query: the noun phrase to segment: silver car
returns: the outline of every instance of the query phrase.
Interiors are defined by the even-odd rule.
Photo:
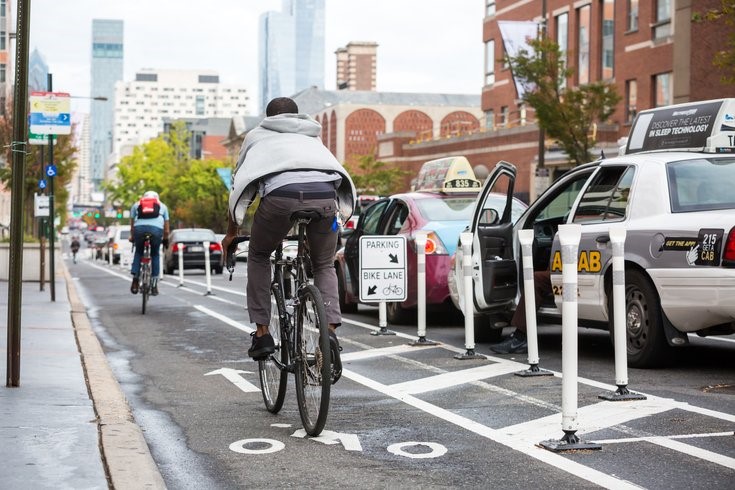
[[[561,223],[579,223],[582,229],[578,261],[578,313],[580,326],[607,328],[611,323],[611,245],[608,234],[610,224],[621,224],[626,228],[625,261],[627,344],[629,364],[634,367],[655,367],[669,362],[672,347],[688,344],[688,332],[704,336],[735,333],[735,98],[665,107],[639,113],[624,152],[619,156],[576,167],[550,186],[512,227],[505,212],[493,223],[481,213],[485,197],[501,189],[513,189],[516,168],[504,162],[497,165],[479,196],[470,230],[473,234],[472,259],[475,314],[507,316],[517,302],[520,271],[517,230],[534,229],[533,258],[535,270],[550,270],[554,297],[541,305],[540,314],[561,318],[562,284],[560,247],[556,232]],[[459,248],[452,273],[456,303],[463,304],[461,253]]]

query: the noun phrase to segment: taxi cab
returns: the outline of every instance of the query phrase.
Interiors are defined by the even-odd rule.
[[[508,213],[502,210],[492,222],[482,213],[487,195],[512,188],[516,175],[515,166],[501,161],[489,176],[475,206],[469,229],[473,234],[472,257],[475,314],[506,314],[514,308],[522,284],[517,230],[534,229],[533,256],[534,270],[550,270],[554,300],[542,303],[539,313],[560,319],[562,298],[561,252],[556,230],[561,223],[579,223],[582,229],[578,261],[578,318],[581,326],[611,329],[612,249],[608,233],[610,224],[623,225],[627,232],[625,245],[626,339],[629,366],[644,368],[670,363],[672,347],[687,345],[689,332],[703,336],[735,333],[735,145],[735,99],[721,99],[658,108],[639,112],[620,156],[579,166],[564,175],[534,202],[513,227]],[[454,300],[463,305],[461,247],[453,270]]]
[[[417,177],[415,188],[412,192],[398,194],[377,200],[361,214],[354,231],[346,240],[344,247],[337,251],[335,260],[339,289],[340,305],[343,312],[355,312],[359,301],[359,241],[361,236],[378,235],[390,235],[405,236],[407,240],[407,299],[403,302],[387,302],[387,316],[391,324],[407,323],[415,315],[417,287],[416,253],[415,236],[420,231],[428,233],[425,249],[426,257],[427,310],[452,310],[447,284],[450,256],[454,251],[459,234],[468,224],[481,185],[467,159],[461,155],[431,161],[424,163]]]

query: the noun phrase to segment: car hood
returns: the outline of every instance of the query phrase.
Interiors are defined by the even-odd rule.
[[[426,231],[432,231],[436,233],[450,256],[454,254],[460,234],[467,227],[469,223],[464,221],[432,221],[425,224],[422,229]]]

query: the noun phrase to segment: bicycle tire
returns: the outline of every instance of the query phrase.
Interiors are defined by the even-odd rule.
[[[149,294],[150,272],[147,266],[143,265],[141,269],[140,280],[140,290],[142,298],[142,312],[143,316],[146,312],[146,308]]]
[[[296,321],[296,344],[298,349],[296,367],[296,391],[299,411],[303,426],[308,435],[317,436],[322,432],[327,420],[330,399],[331,379],[331,355],[329,337],[324,304],[319,290],[313,284],[308,284],[299,290],[299,303]]]
[[[280,313],[285,313],[285,305],[281,289],[274,283],[271,287],[271,316],[269,326],[269,332],[273,337],[276,349],[274,353],[265,360],[258,360],[262,396],[267,410],[272,413],[278,413],[283,406],[287,385],[287,371],[279,368],[273,359],[278,359],[283,365],[287,365],[289,359],[287,338],[284,334],[280,320]]]

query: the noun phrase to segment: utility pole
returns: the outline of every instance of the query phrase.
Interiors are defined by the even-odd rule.
[[[13,118],[13,139],[11,143],[12,163],[11,211],[8,304],[7,339],[7,362],[6,387],[18,387],[20,376],[21,324],[23,230],[24,179],[26,148],[28,135],[26,103],[28,99],[27,80],[29,27],[31,4],[31,0],[18,0],[17,6],[16,45],[16,63]]]
[[[48,173],[49,182],[48,186],[49,206],[49,218],[50,222],[49,231],[49,280],[51,301],[55,303],[55,213],[54,190],[54,175]],[[48,134],[49,160],[48,167],[54,166],[54,153],[53,134]],[[48,92],[52,92],[52,73],[47,73],[47,88]]]
[[[539,126],[538,160],[537,169],[543,169],[545,164],[545,131],[542,127],[539,120],[538,124]],[[540,37],[541,39],[545,38],[546,34],[546,0],[542,0],[542,17],[540,27]],[[543,52],[541,56],[544,56]]]

